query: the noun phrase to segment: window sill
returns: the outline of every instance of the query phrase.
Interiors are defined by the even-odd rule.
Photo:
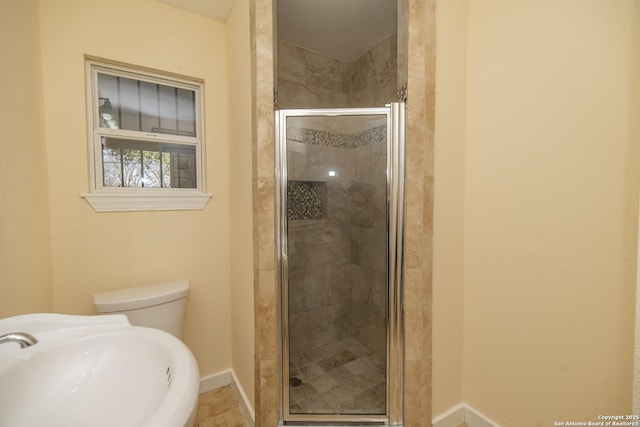
[[[212,196],[210,193],[191,192],[186,194],[182,193],[160,193],[146,194],[138,192],[134,193],[106,192],[96,192],[94,193],[82,193],[82,195],[93,208],[97,212],[116,212],[139,211],[163,211],[186,210],[202,210]]]

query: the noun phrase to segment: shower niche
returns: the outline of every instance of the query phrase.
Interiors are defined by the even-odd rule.
[[[287,218],[289,221],[318,220],[327,218],[327,181],[304,181],[288,180],[287,185]]]

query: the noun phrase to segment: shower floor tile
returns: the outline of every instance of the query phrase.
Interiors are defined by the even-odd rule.
[[[291,356],[290,376],[299,378],[302,382],[298,387],[289,387],[290,403],[290,412],[296,414],[383,414],[385,410],[386,388],[385,361],[374,354],[372,350],[352,338],[348,338],[316,349],[310,352]]]

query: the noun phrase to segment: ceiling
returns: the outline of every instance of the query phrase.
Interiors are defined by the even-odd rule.
[[[278,39],[343,60],[352,61],[395,32],[396,28],[396,0],[277,0],[278,20]],[[157,1],[224,22],[235,0],[157,0]]]
[[[347,61],[352,61],[395,32],[396,28],[396,0],[278,0],[278,39],[322,53],[329,56]]]
[[[163,3],[186,10],[190,12],[209,17],[223,22],[226,21],[228,15],[235,0],[155,0],[162,3]]]

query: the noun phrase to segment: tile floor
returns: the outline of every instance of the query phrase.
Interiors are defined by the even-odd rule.
[[[247,427],[245,422],[232,384],[224,387],[199,395],[197,414],[194,427]]]
[[[299,385],[290,387],[291,414],[384,414],[386,391],[385,360],[377,356],[367,347],[351,337],[343,340],[291,356],[290,378],[297,378],[302,381]]]

